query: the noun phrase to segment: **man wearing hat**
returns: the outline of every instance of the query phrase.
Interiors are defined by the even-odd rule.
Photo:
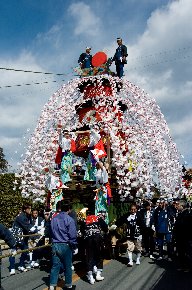
[[[92,55],[90,54],[91,50],[91,47],[88,47],[87,45],[86,50],[86,51],[80,55],[78,62],[81,68],[81,69],[90,68],[92,67]]]
[[[127,48],[126,46],[122,44],[122,38],[117,38],[117,40],[118,48],[117,48],[114,56],[112,60],[115,61],[116,69],[117,76],[120,78],[123,76],[124,70],[123,72],[124,64],[126,64],[127,63],[126,58],[128,56],[127,52]]]

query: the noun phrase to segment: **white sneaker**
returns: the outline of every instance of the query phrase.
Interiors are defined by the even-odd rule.
[[[163,258],[164,257],[160,256],[156,259],[159,261],[163,259]]]
[[[19,265],[18,270],[22,272],[27,272],[27,269],[25,267],[21,266],[20,267]]]
[[[93,285],[95,282],[95,278],[94,280],[92,273],[91,275],[89,274],[88,273],[87,278],[89,282],[89,283]]]
[[[55,290],[55,286],[52,286],[52,284],[49,288],[49,290]]]
[[[33,265],[34,269],[35,268],[39,267],[39,263],[37,262],[36,261]]]
[[[136,261],[136,265],[140,265],[140,260],[138,258]]]
[[[10,275],[15,275],[15,269],[11,269],[10,271]]]
[[[133,265],[133,261],[128,261],[130,262],[126,265],[129,267],[132,267]]]
[[[30,265],[32,267],[34,267],[35,261],[32,261]]]
[[[96,277],[96,281],[103,281],[104,279],[103,275],[102,277],[101,275],[101,271],[97,271]]]
[[[149,257],[150,259],[154,259],[156,258],[152,255],[150,255]]]

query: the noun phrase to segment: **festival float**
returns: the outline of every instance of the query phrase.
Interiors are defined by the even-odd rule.
[[[117,203],[122,205],[137,198],[152,198],[154,193],[151,189],[156,183],[163,197],[177,196],[176,188],[181,188],[182,168],[178,151],[170,135],[168,127],[164,117],[154,99],[148,96],[145,92],[125,78],[119,79],[110,69],[110,60],[104,52],[98,52],[92,59],[92,68],[83,70],[79,68],[74,69],[78,76],[62,86],[58,91],[54,93],[44,106],[36,128],[29,142],[27,151],[21,167],[22,183],[22,196],[31,198],[35,201],[45,202],[54,212],[57,201],[64,199],[72,201],[78,211],[84,207],[95,209],[95,213],[104,212],[106,221],[109,222],[108,209]],[[98,181],[96,176],[104,173],[103,182]]]

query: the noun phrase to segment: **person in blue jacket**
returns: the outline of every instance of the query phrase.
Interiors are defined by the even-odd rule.
[[[14,249],[16,245],[16,243],[15,239],[10,230],[6,228],[3,224],[0,223],[0,239],[4,240],[8,246],[12,249]]]
[[[88,68],[90,69],[92,66],[92,55],[90,54],[91,52],[91,47],[86,47],[86,51],[80,55],[78,62],[81,68],[83,69]]]
[[[155,209],[154,214],[154,223],[156,232],[156,236],[159,249],[159,256],[158,260],[162,260],[163,258],[163,251],[164,239],[165,239],[167,244],[167,248],[168,260],[171,260],[172,252],[172,231],[175,219],[174,217],[174,213],[165,200],[161,200],[158,207]]]
[[[117,40],[118,48],[117,48],[114,56],[112,60],[113,61],[115,61],[116,68],[116,72],[118,77],[121,78],[123,77],[124,70],[124,64],[128,63],[127,62],[126,57],[128,56],[127,52],[127,48],[122,42],[122,38],[117,38]]]
[[[66,204],[64,200],[62,200],[60,206],[61,204],[61,212],[56,215],[56,216],[52,218],[51,223],[52,250],[52,266],[50,276],[50,285],[49,290],[53,290],[56,288],[58,280],[61,264],[63,268],[65,273],[65,289],[72,289],[72,271],[71,267],[72,263],[72,254],[77,254],[78,251],[77,246],[77,232],[75,223],[74,219],[69,216],[70,204]]]

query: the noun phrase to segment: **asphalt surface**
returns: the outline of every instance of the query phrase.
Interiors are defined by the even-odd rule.
[[[183,272],[177,271],[178,264],[176,260],[169,262],[166,260],[158,261],[143,257],[142,257],[140,266],[134,264],[133,267],[127,267],[127,258],[125,254],[116,260],[105,261],[104,266],[103,275],[105,278],[102,282],[97,282],[93,285],[90,285],[87,280],[85,274],[85,268],[82,262],[77,261],[74,263],[75,267],[75,271],[73,273],[73,285],[76,290],[88,290],[92,289],[119,290],[192,290],[192,272]],[[1,281],[3,290],[47,290],[49,283],[49,274],[50,270],[49,266],[45,260],[43,260],[39,269],[34,269],[24,273],[19,273],[16,269],[16,275],[12,276],[9,276],[8,264],[8,259],[4,259],[2,263],[2,277]],[[61,280],[58,284],[57,290],[61,290],[65,282]]]

